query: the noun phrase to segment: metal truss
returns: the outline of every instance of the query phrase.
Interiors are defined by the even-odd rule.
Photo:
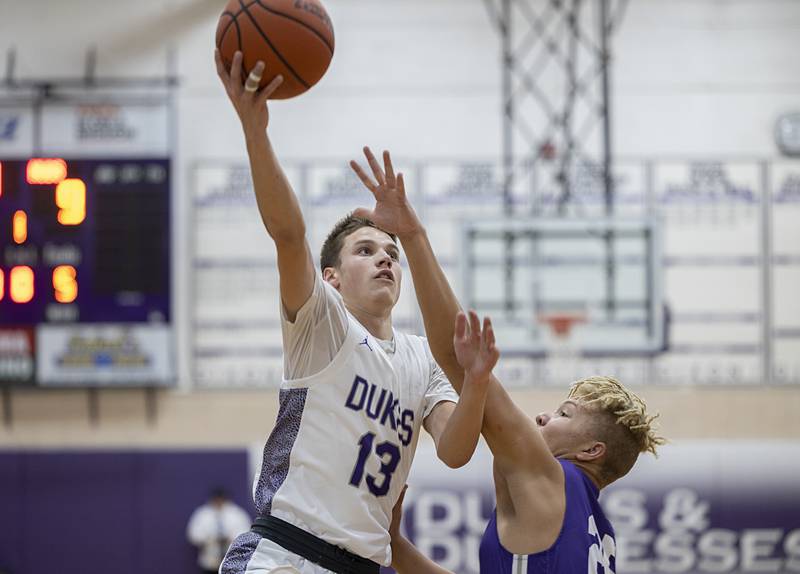
[[[611,176],[611,137],[609,91],[610,54],[609,39],[619,26],[629,0],[484,0],[490,19],[501,35],[503,66],[503,147],[505,204],[507,215],[513,212],[512,193],[515,169],[520,163],[534,170],[541,162],[556,163],[554,183],[558,191],[558,213],[563,214],[573,195],[576,161],[601,166],[607,216],[613,210],[613,188]],[[591,136],[597,135],[599,126],[599,140],[592,146]]]

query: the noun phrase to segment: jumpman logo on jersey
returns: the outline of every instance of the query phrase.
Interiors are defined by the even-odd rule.
[[[373,350],[369,344],[368,339],[368,337],[365,337],[363,341],[358,344],[361,345],[365,345],[370,351],[374,351]]]

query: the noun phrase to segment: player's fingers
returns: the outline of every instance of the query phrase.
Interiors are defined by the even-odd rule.
[[[477,314],[474,310],[469,310],[469,318],[471,334],[474,337],[479,337],[481,332],[480,327],[480,321]]]
[[[405,484],[400,494],[396,503],[396,505],[398,505],[402,506],[406,492],[408,488],[408,484]]]
[[[364,153],[376,179],[377,183],[382,186],[385,185],[385,181],[383,172],[377,160],[367,145],[363,149]]]
[[[465,338],[467,329],[467,320],[466,316],[463,311],[459,311],[456,317],[455,328],[454,334],[456,338],[460,340]]]
[[[398,173],[396,181],[396,187],[398,195],[402,198],[405,198],[404,178],[402,173]]]
[[[264,62],[259,60],[248,74],[245,80],[245,89],[248,91],[255,92],[259,87],[263,74],[265,66]]]
[[[229,75],[232,83],[236,87],[241,88],[243,83],[242,76],[242,69],[243,55],[241,51],[235,51],[232,61]]]
[[[259,94],[259,101],[261,104],[265,104],[267,99],[272,95],[283,82],[283,75],[278,75],[270,81],[261,91]]]
[[[260,81],[260,80],[263,75],[266,66],[264,61],[259,60],[250,72],[250,76],[254,77]]]
[[[357,162],[353,160],[350,161],[350,166],[365,186],[374,194],[377,192],[377,186],[365,172]]]
[[[396,187],[396,179],[389,151],[384,149],[383,156],[385,173],[386,181],[387,185],[392,188]]]
[[[494,334],[492,326],[491,319],[486,315],[483,320],[482,338],[482,342],[488,349],[494,345]]]
[[[226,69],[219,49],[215,49],[214,54],[215,63],[218,76],[226,83],[229,81],[229,74],[227,69]]]

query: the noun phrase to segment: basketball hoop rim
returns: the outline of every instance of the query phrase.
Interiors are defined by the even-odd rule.
[[[547,324],[550,328],[553,334],[557,337],[565,337],[569,336],[572,327],[578,324],[584,323],[588,320],[585,313],[578,311],[565,311],[563,312],[546,312],[537,314],[537,321],[541,324]]]

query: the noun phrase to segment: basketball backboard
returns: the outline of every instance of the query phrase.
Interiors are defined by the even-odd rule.
[[[541,320],[542,316],[557,314],[579,314],[585,319],[571,334],[574,349],[581,355],[626,354],[651,354],[662,350],[664,343],[664,319],[658,224],[655,219],[543,218],[497,218],[499,219],[463,222],[462,296],[466,305],[492,317],[497,329],[499,344],[505,353],[528,356],[543,356],[553,344],[550,330]]]

